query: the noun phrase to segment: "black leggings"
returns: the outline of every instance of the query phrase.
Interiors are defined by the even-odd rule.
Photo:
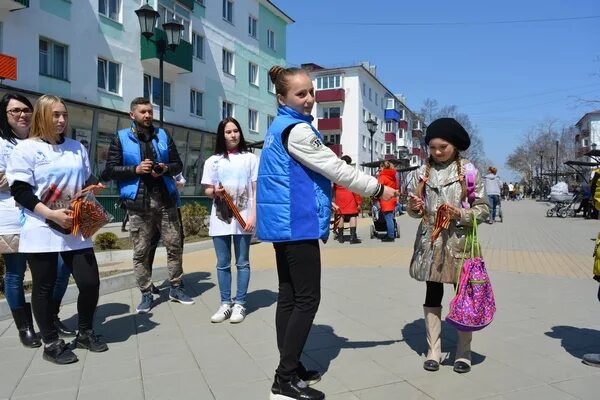
[[[284,380],[288,380],[298,372],[300,357],[309,333],[320,302],[320,289],[321,267],[320,250],[318,240],[307,240],[303,241],[275,243],[275,247],[279,286],[278,300],[276,311],[276,323],[277,343],[280,354],[280,362],[275,374]]]
[[[26,257],[31,271],[33,284],[32,295],[32,307],[34,315],[41,332],[44,343],[50,343],[58,339],[58,334],[53,323],[53,318],[60,305],[54,302],[52,296],[55,284],[57,273],[58,255],[60,254],[64,262],[64,266],[70,270],[79,290],[77,305],[78,313],[78,326],[80,331],[93,329],[93,319],[99,296],[99,278],[98,267],[93,248],[88,248],[73,251],[38,253],[27,253]]]
[[[443,283],[430,281],[426,281],[426,293],[424,307],[441,307],[444,291]]]

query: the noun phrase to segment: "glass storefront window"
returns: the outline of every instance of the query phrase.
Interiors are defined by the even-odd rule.
[[[91,153],[92,139],[93,109],[85,108],[81,106],[72,104],[67,104],[67,110],[69,115],[69,119],[68,123],[71,131],[71,137],[84,145],[89,154]]]

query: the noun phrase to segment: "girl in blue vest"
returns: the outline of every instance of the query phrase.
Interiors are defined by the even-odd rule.
[[[274,66],[269,71],[270,78],[275,85],[278,104],[278,114],[268,130],[262,150],[257,183],[257,235],[260,240],[274,243],[279,284],[279,290],[276,317],[277,342],[280,358],[270,396],[270,400],[300,399],[313,400],[326,398],[323,393],[307,386],[320,380],[320,374],[315,371],[307,371],[299,360],[320,301],[320,285],[321,267],[319,239],[326,241],[329,233],[332,182],[347,187],[354,192],[387,200],[398,194],[396,190],[379,184],[376,179],[357,170],[340,159],[324,145],[322,135],[311,125],[314,100],[314,88],[311,80],[303,69]]]

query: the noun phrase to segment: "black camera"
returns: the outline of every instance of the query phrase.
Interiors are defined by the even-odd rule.
[[[156,174],[160,174],[163,173],[164,169],[159,163],[153,163],[152,167],[152,171],[156,173]]]

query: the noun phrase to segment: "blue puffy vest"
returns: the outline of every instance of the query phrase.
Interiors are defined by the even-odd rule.
[[[327,239],[329,232],[329,226],[331,207],[331,182],[323,176],[305,167],[290,156],[282,141],[282,134],[288,127],[301,123],[308,123],[319,140],[323,140],[321,135],[311,124],[313,116],[305,116],[286,106],[278,108],[278,114],[268,130],[260,157],[257,185],[257,236],[261,241],[274,242],[295,241],[311,239]]]
[[[141,161],[141,150],[139,141],[133,127],[120,130],[117,133],[121,144],[123,155],[123,165],[138,165]],[[168,137],[165,131],[160,128],[155,128],[156,137],[152,140],[155,156],[159,159],[155,161],[166,164],[169,163],[168,142]],[[140,177],[139,175],[130,180],[118,181],[118,186],[121,199],[128,199],[135,200],[139,187]],[[174,179],[170,176],[162,176],[162,177],[168,191],[169,195],[174,196],[178,195]]]

